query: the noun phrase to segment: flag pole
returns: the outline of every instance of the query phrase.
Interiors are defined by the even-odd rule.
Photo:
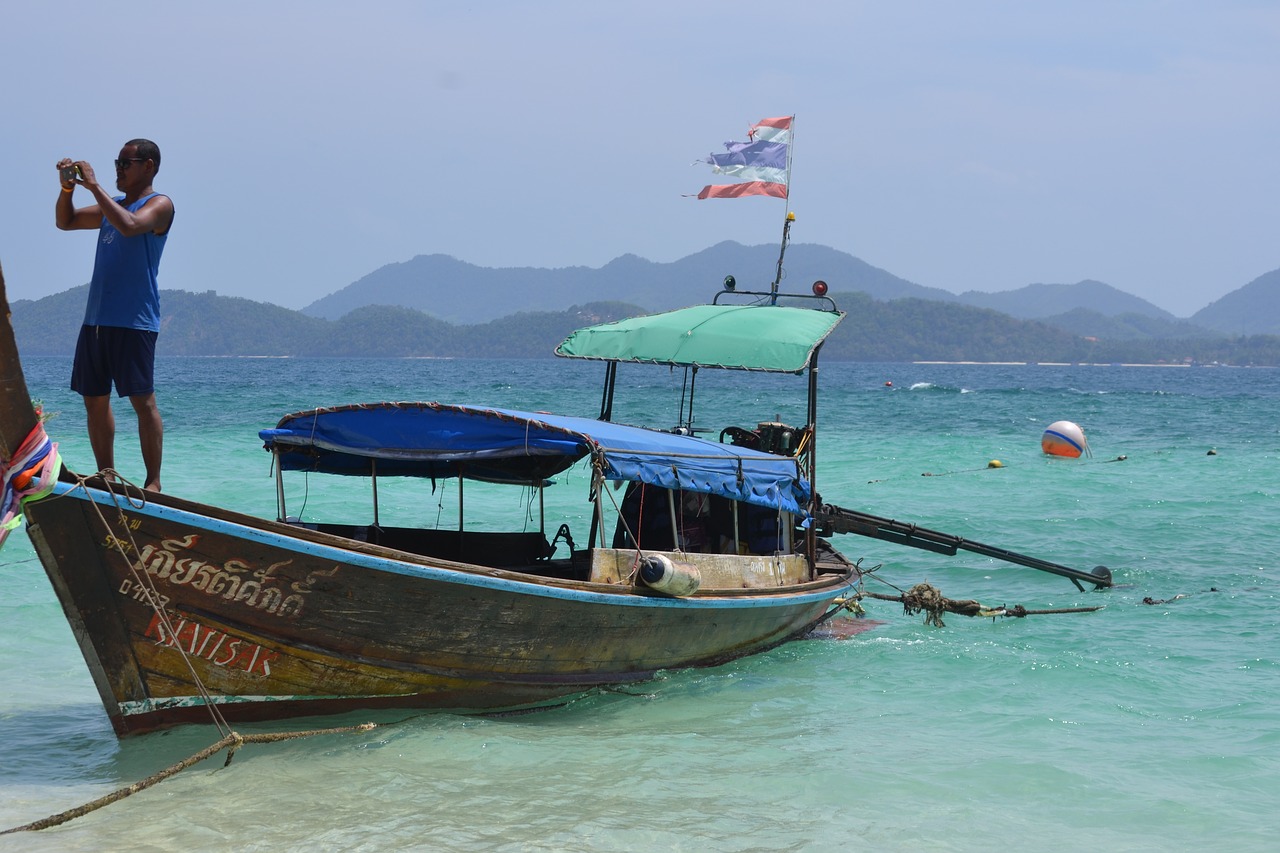
[[[795,218],[794,213],[790,210],[789,199],[794,141],[795,118],[794,113],[791,117],[787,150],[786,177],[786,194],[784,198],[787,203],[787,209],[785,217],[779,257],[777,263],[775,278],[771,286],[771,293],[770,304],[776,304],[779,286],[783,271],[783,261],[789,237],[789,229]]]

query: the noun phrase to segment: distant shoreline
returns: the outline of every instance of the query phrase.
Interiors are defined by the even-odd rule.
[[[1070,367],[1131,367],[1188,369],[1193,368],[1227,368],[1231,367],[1242,368],[1262,368],[1268,366],[1240,365],[1233,365],[1218,363],[1191,364],[1181,363],[1117,363],[1095,362],[1049,362],[1027,361],[950,361],[918,360],[909,363],[920,365],[1021,366]]]
[[[823,363],[882,364],[903,364],[924,365],[1042,367],[1113,367],[1182,369],[1205,368],[1232,369],[1277,369],[1276,365],[1237,365],[1214,362],[1202,363],[1071,362],[1021,361],[931,360],[893,361],[863,361],[832,358]],[[263,360],[349,359],[442,361],[493,360],[508,361],[554,360],[556,356],[542,355],[532,357],[512,356],[439,356],[349,355],[334,356],[316,355],[274,355],[252,354],[198,355],[161,353],[164,359],[230,359]],[[52,358],[70,360],[72,353],[56,354],[41,354],[26,356],[31,359]]]

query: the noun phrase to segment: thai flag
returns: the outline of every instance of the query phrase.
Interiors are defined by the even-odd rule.
[[[765,195],[784,199],[788,197],[789,167],[789,153],[793,116],[762,119],[749,129],[747,142],[725,142],[726,153],[710,155],[705,161],[711,165],[715,173],[725,175],[741,182],[732,184],[707,186],[696,196],[700,199],[713,198],[734,198],[751,195]]]

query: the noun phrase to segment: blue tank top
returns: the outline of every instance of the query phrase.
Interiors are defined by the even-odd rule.
[[[100,227],[94,266],[84,320],[85,325],[113,326],[160,332],[160,311],[158,285],[158,268],[168,233],[158,235],[150,232],[130,238],[123,235],[104,217]],[[126,208],[134,213],[159,193],[153,193],[139,199]],[[114,199],[119,203],[124,197]]]

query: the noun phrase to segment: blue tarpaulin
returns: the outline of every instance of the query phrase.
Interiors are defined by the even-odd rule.
[[[274,429],[260,431],[267,450],[276,452],[281,469],[340,474],[444,478],[460,476],[480,480],[518,484],[540,483],[592,454],[606,479],[643,482],[665,488],[701,492],[802,515],[809,496],[809,484],[801,478],[796,459],[687,436],[590,419],[510,410],[429,403],[381,403],[309,410],[285,416]]]

